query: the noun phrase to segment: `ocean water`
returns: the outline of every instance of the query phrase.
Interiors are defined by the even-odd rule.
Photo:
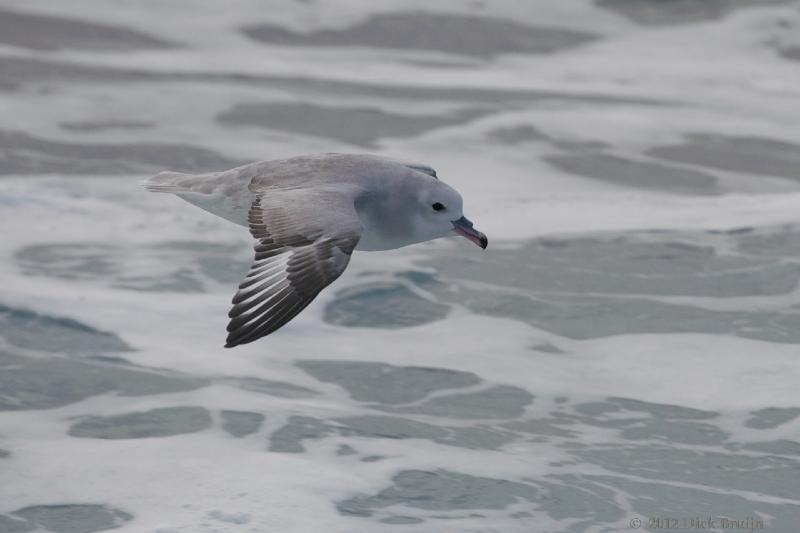
[[[705,530],[794,533],[800,515],[800,2],[771,0],[382,1],[0,0],[0,532],[88,532],[505,533]],[[443,240],[385,253],[357,253],[345,274],[291,324],[264,340],[231,350],[223,349],[229,301],[252,256],[248,232],[167,195],[149,194],[138,183],[159,170],[213,171],[250,161],[325,151],[376,153],[424,161],[464,194],[467,214],[491,240],[485,252],[463,240]]]

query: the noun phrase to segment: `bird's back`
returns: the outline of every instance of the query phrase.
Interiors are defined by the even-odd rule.
[[[364,154],[348,154],[326,153],[255,162],[221,172],[194,175],[174,172],[163,172],[147,180],[144,185],[149,191],[172,193],[203,209],[240,225],[247,226],[247,212],[254,199],[261,194],[268,194],[270,189],[316,188],[332,184],[339,185],[349,182],[359,186],[373,180],[391,179],[406,174],[410,171],[419,172],[435,178],[436,173],[434,169],[424,164]]]

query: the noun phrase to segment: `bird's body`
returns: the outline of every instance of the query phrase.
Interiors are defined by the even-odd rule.
[[[486,237],[472,228],[472,224],[463,216],[461,195],[436,178],[436,172],[428,165],[368,155],[348,154],[320,154],[247,164],[224,172],[197,175],[164,172],[147,181],[144,186],[151,191],[173,193],[204,210],[248,228],[257,241],[255,261],[233,300],[226,346],[248,343],[279,328],[305,308],[321,290],[342,274],[354,249],[371,251],[392,249],[458,233],[486,248]]]

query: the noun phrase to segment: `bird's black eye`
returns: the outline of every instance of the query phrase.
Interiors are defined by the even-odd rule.
[[[446,208],[442,203],[438,202],[435,203],[431,205],[434,211],[442,211],[446,209]]]

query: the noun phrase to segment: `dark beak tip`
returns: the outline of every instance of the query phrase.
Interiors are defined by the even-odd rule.
[[[453,229],[456,233],[466,238],[483,249],[485,250],[488,245],[488,239],[485,234],[475,229],[471,221],[462,216],[460,219],[452,221]]]

